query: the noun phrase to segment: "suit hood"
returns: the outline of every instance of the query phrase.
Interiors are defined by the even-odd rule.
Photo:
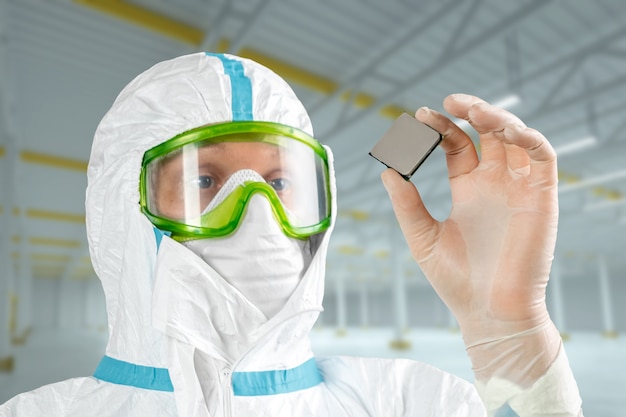
[[[178,261],[190,266],[186,273],[206,277],[224,293],[225,300],[236,298],[207,265],[198,265],[195,255],[157,230],[141,212],[139,204],[139,179],[144,152],[184,131],[204,125],[239,120],[249,120],[275,122],[298,128],[313,135],[310,120],[303,106],[287,83],[269,69],[253,61],[229,55],[195,53],[159,63],[138,76],[122,90],[96,130],[89,163],[86,202],[87,232],[92,263],[104,289],[107,307],[109,338],[106,354],[111,357],[142,366],[167,368],[167,343],[162,329],[156,329],[153,317],[161,317],[164,306],[158,304],[154,297],[156,272],[164,268],[162,258],[171,259],[175,254]],[[326,250],[330,233],[330,228],[319,237],[318,249],[313,262],[301,284],[287,304],[286,311],[274,319],[283,320],[301,311],[321,311]],[[246,310],[235,301],[228,308],[238,307],[238,311],[231,311],[232,323],[221,323],[221,327],[234,329],[242,325],[239,316],[246,317]],[[334,176],[330,156],[333,219],[336,213]],[[216,317],[206,317],[210,321]]]

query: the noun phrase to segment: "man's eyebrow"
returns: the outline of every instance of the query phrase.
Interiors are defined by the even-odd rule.
[[[273,146],[271,149],[271,155],[274,157],[280,157],[282,153],[287,153],[287,149],[283,149],[278,146]]]

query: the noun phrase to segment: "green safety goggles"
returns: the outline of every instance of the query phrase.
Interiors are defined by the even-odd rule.
[[[181,241],[195,239],[226,236],[234,232],[245,214],[247,205],[253,195],[260,194],[266,197],[271,204],[273,212],[284,233],[290,237],[303,238],[326,230],[330,224],[331,202],[329,171],[327,155],[322,145],[303,131],[276,123],[252,121],[238,121],[200,127],[183,133],[145,152],[143,159],[140,180],[140,200],[141,210],[157,228],[171,232],[173,238]]]

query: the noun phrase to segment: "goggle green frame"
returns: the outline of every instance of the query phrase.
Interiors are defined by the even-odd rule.
[[[320,143],[305,132],[293,127],[271,122],[251,121],[235,121],[199,127],[182,133],[165,142],[146,151],[143,158],[140,176],[140,204],[141,210],[157,228],[171,232],[173,238],[180,241],[198,239],[209,237],[221,237],[229,235],[236,230],[251,197],[258,192],[264,194],[271,203],[272,209],[284,233],[293,238],[303,239],[326,230],[331,224],[330,208],[332,203],[331,199],[328,160],[326,151]],[[323,161],[327,214],[318,224],[301,227],[297,227],[290,224],[288,217],[275,190],[268,183],[250,182],[238,188],[212,211],[210,216],[201,220],[202,226],[189,225],[158,216],[150,211],[147,206],[147,167],[151,161],[189,144],[212,139],[216,142],[239,141],[258,141],[254,139],[247,139],[245,134],[254,133],[285,136],[308,145]],[[278,144],[274,140],[259,141]],[[244,134],[237,138],[236,134]]]

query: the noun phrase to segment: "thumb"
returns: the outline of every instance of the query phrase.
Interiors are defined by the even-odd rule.
[[[397,172],[392,169],[388,169],[382,172],[381,179],[388,193],[397,219],[404,236],[414,257],[418,262],[422,259],[426,258],[436,239],[437,222],[430,214],[424,205],[419,193],[414,184],[409,181],[404,180]]]

